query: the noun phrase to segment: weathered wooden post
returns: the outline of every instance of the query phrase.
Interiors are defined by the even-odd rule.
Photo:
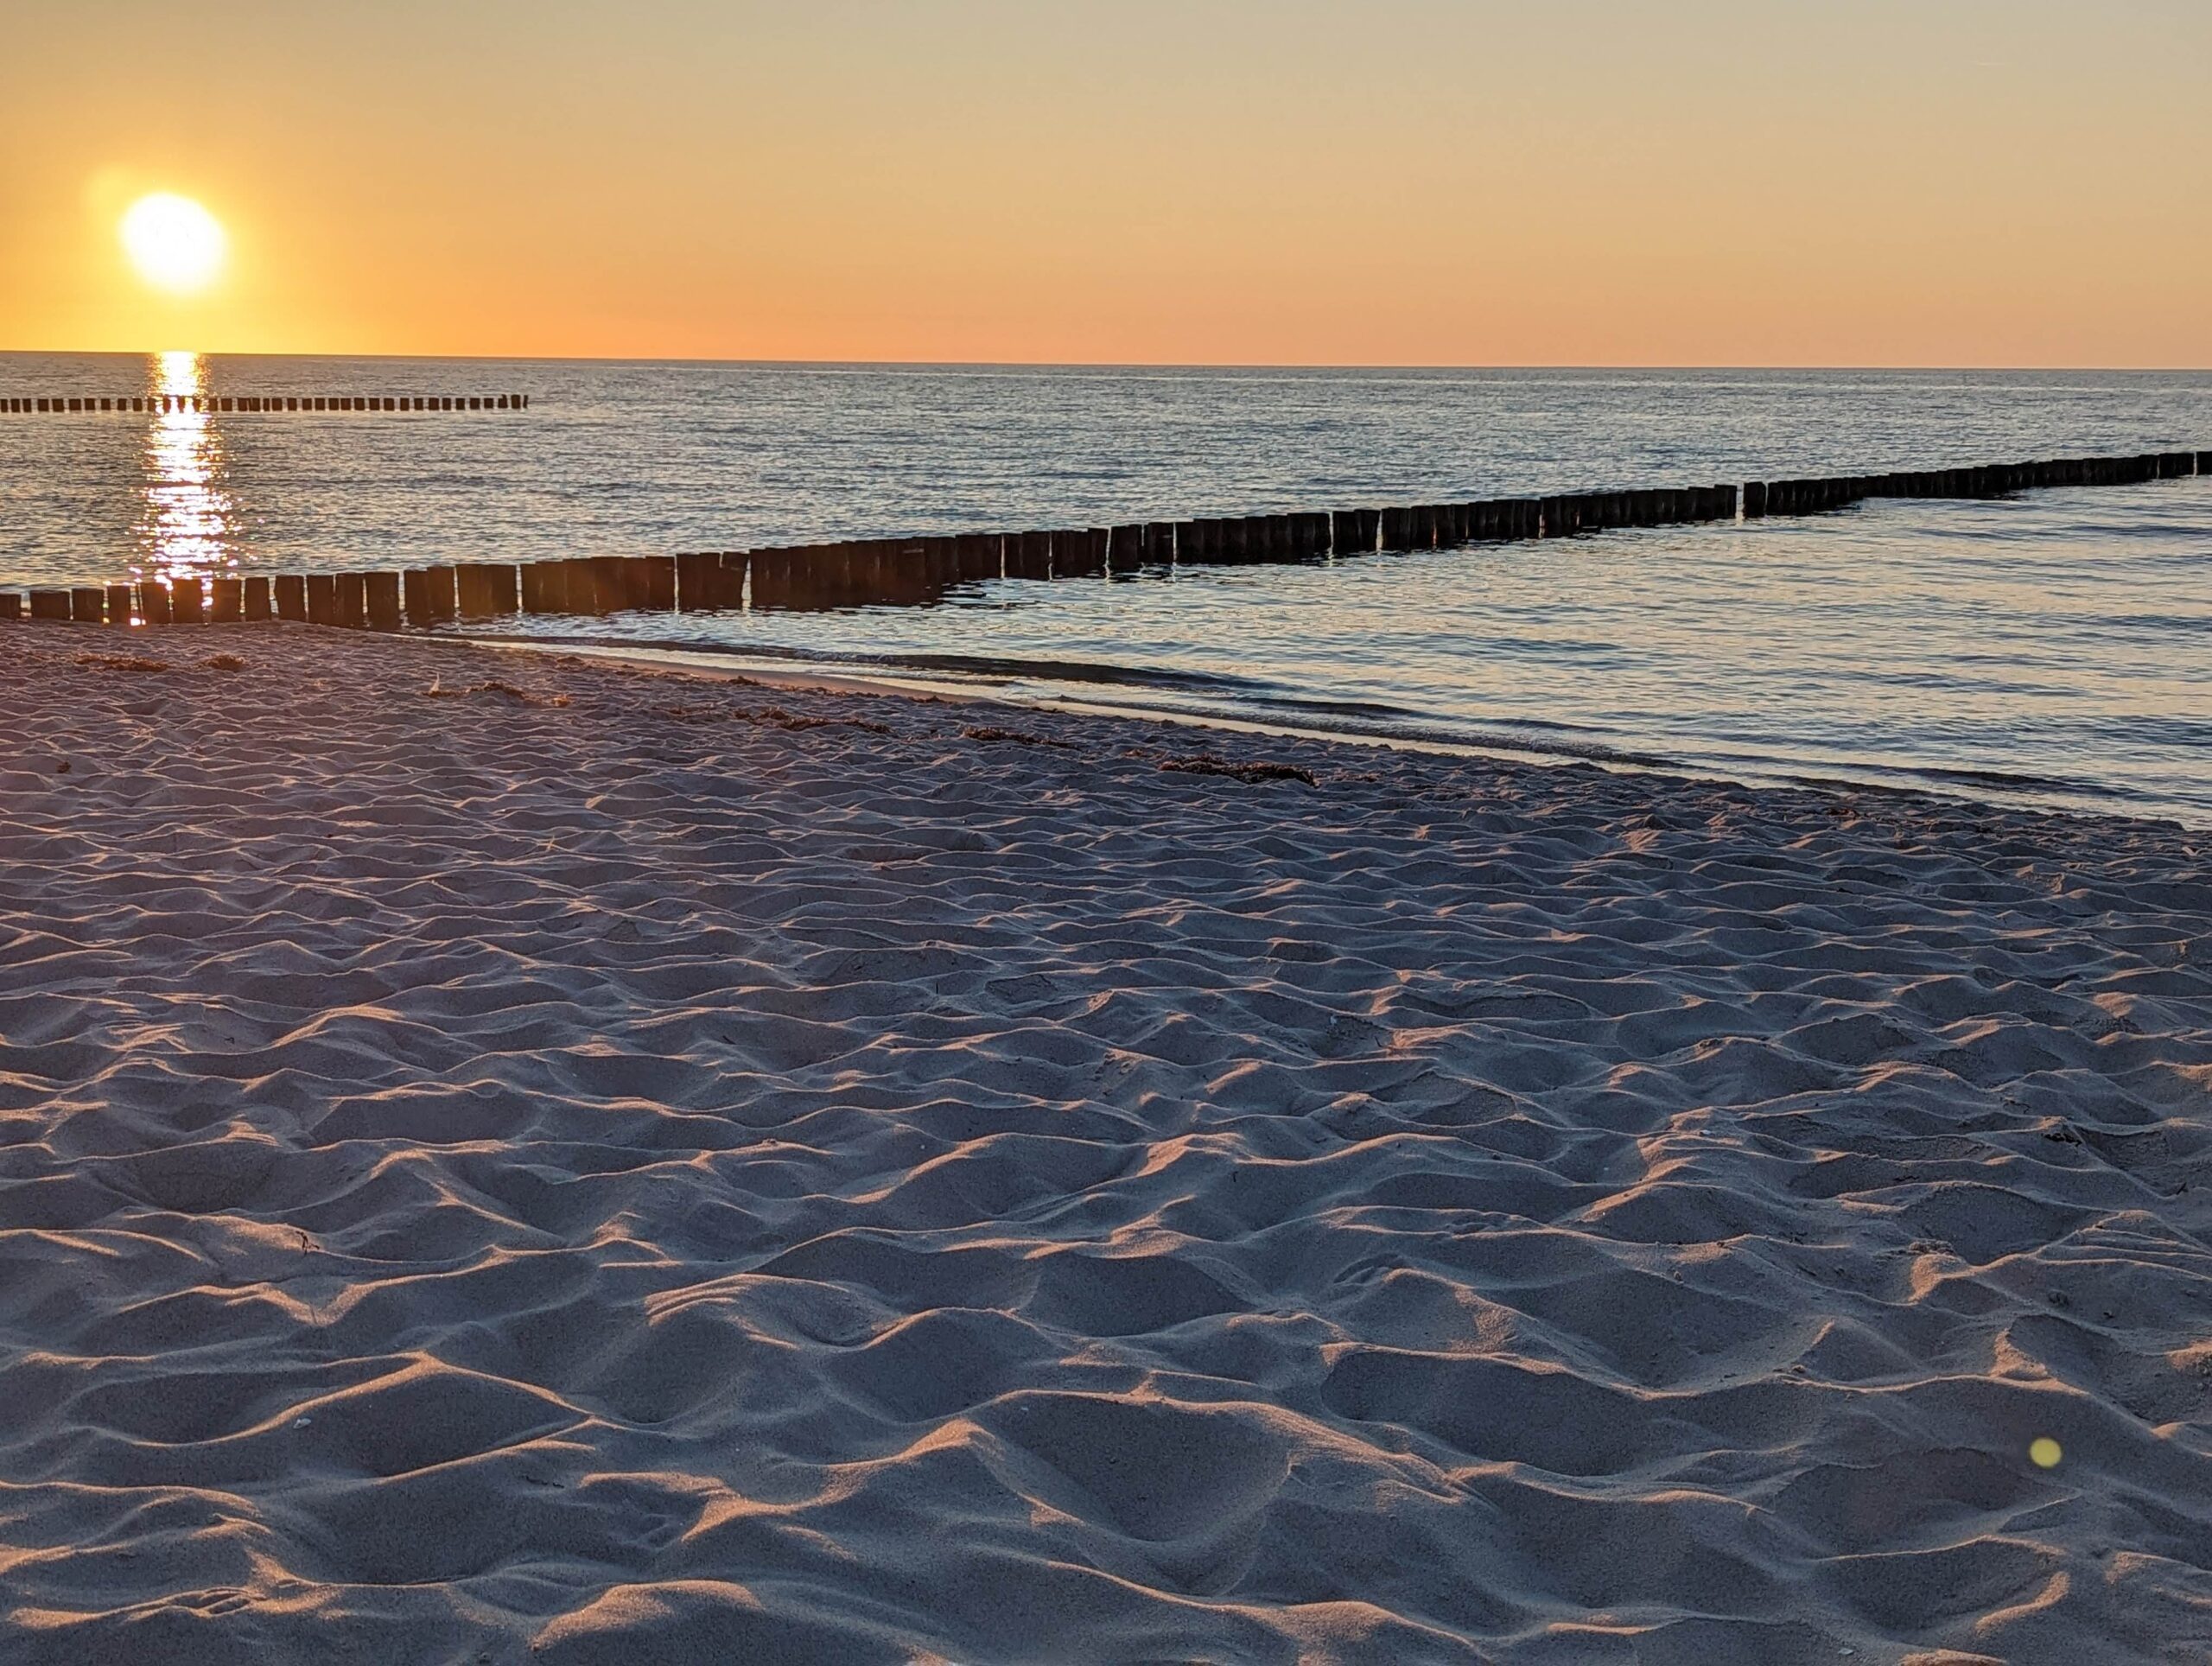
[[[1053,532],[1053,574],[1056,578],[1096,576],[1104,571],[1104,533],[1091,529],[1071,529]]]
[[[522,609],[526,614],[537,615],[563,611],[557,606],[549,605],[553,601],[551,581],[557,569],[556,563],[541,561],[529,563],[522,568],[520,576],[520,599]],[[411,602],[409,610],[412,617]]]
[[[30,593],[30,616],[34,620],[52,621],[67,621],[72,616],[71,594],[67,590],[35,590]]]
[[[727,551],[717,554],[710,575],[712,605],[721,611],[741,611],[745,605],[749,556],[746,551]]]
[[[422,569],[422,587],[425,603],[426,622],[440,622],[455,618],[458,610],[456,570],[452,565],[435,564]]]
[[[712,611],[709,597],[713,588],[710,575],[719,559],[712,554],[685,552],[675,556],[677,595],[676,600],[677,609],[686,614]]]
[[[132,588],[128,582],[105,586],[105,606],[106,621],[110,626],[126,626],[130,624],[134,614]]]
[[[472,620],[489,617],[493,611],[486,569],[480,563],[460,563],[453,569],[455,582],[458,615],[462,619]]]
[[[170,588],[164,581],[148,580],[138,585],[139,614],[148,625],[167,625],[173,622],[174,614]]]
[[[1141,525],[1117,525],[1109,529],[1107,536],[1106,564],[1108,572],[1116,574],[1136,571],[1147,559],[1145,528]]]
[[[593,557],[569,557],[561,563],[564,575],[563,592],[569,614],[579,615],[594,615],[613,610],[609,599],[601,595],[600,573]]]
[[[791,551],[778,549],[750,551],[750,605],[754,610],[782,610],[789,606],[792,587],[792,568]]]
[[[217,577],[212,581],[212,620],[217,623],[238,623],[244,618],[244,580],[237,577]]]
[[[1001,535],[995,533],[963,535],[957,539],[957,565],[961,579],[970,582],[985,582],[1001,577],[1003,572]]]
[[[518,568],[512,563],[488,563],[486,584],[493,613],[496,617],[519,613]]]
[[[388,570],[378,570],[364,575],[365,621],[372,629],[396,633],[402,627],[403,619],[401,574]]]
[[[180,624],[199,624],[205,621],[203,582],[197,575],[172,579],[170,584],[172,616],[175,622]]]
[[[99,624],[105,621],[105,591],[100,587],[73,587],[67,594],[69,609],[67,616],[75,622]]]
[[[306,575],[306,611],[308,622],[324,626],[334,626],[338,623],[339,611],[335,580],[333,575],[324,573]]]
[[[357,572],[346,572],[334,575],[337,623],[346,628],[363,628],[366,622],[366,592],[365,575]]]
[[[249,576],[245,582],[244,603],[244,617],[249,621],[264,621],[272,618],[270,580],[267,575]]]
[[[279,575],[273,579],[273,589],[276,614],[279,619],[296,622],[305,622],[309,619],[305,578],[297,575]]]
[[[23,616],[23,597],[17,592],[0,592],[0,622],[20,622]]]
[[[595,593],[594,612],[604,614],[626,610],[635,605],[631,596],[624,556],[596,556],[589,558]]]

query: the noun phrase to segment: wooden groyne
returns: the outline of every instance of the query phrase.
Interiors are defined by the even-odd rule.
[[[929,605],[959,584],[1002,578],[1047,581],[1187,567],[1300,563],[1684,524],[1748,521],[1833,512],[1877,499],[1995,499],[2036,489],[2123,486],[2212,474],[2212,450],[1670,488],[1638,488],[1433,505],[1135,523],[1111,527],[858,540],[738,551],[430,565],[402,571],[158,580],[0,595],[0,620],[29,619],[116,625],[278,619],[389,631],[514,615],[603,615],[624,612],[818,611],[866,605]]]
[[[521,393],[446,395],[284,394],[227,395],[207,394],[0,396],[0,416],[118,415],[362,413],[518,411],[530,408],[531,395]]]

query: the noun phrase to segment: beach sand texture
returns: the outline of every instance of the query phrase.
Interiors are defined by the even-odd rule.
[[[1468,1661],[1659,1663],[2203,1661],[2212,1633],[2212,893],[2203,836],[2157,825],[1483,762],[887,697],[787,691],[299,627],[119,632],[21,626],[0,650],[0,1656],[10,1662]],[[1313,784],[1162,768],[1200,752],[1295,765]]]

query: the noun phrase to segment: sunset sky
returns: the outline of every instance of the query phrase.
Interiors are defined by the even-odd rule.
[[[1418,364],[2212,366],[2212,6],[2201,0],[379,0],[375,5],[16,0],[0,75],[0,347],[843,359]],[[199,296],[164,296],[125,260],[117,226],[131,203],[158,191],[203,202],[230,235],[221,277]]]

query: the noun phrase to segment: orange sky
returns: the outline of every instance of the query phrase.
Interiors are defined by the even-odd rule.
[[[1141,362],[2212,366],[2212,7],[2201,0],[1516,0],[788,1],[379,0],[375,5],[15,0],[0,76],[0,347],[727,358]],[[232,233],[225,279],[193,302],[158,299],[125,265],[114,226],[132,199],[162,188],[206,202]]]

